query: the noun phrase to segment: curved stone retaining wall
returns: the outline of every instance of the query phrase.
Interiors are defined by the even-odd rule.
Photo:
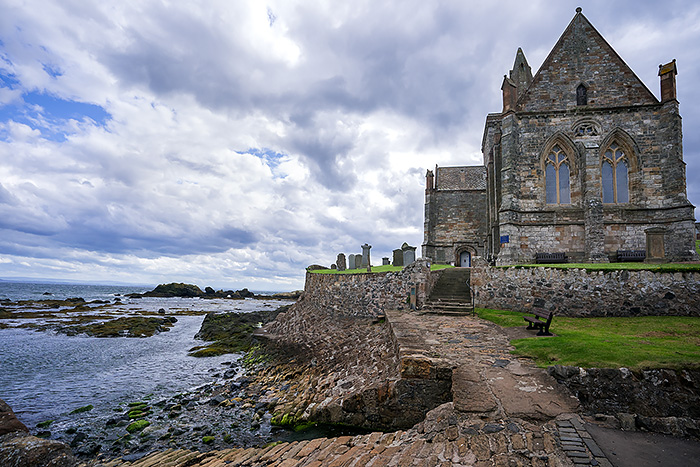
[[[471,283],[476,293],[476,304],[480,307],[524,311],[536,308],[552,311],[561,316],[577,317],[665,315],[688,316],[700,316],[700,273],[695,272],[679,273],[667,273],[638,270],[590,271],[582,269],[530,268],[498,268],[480,266],[472,269]]]
[[[417,300],[418,308],[425,302],[426,286],[430,272],[428,262],[423,260],[418,260],[402,270],[395,272],[356,274],[327,274],[306,272],[304,298],[307,302],[317,308],[328,312],[356,316],[377,316],[383,314],[386,309],[404,310],[409,308],[408,297],[412,287],[416,287]]]

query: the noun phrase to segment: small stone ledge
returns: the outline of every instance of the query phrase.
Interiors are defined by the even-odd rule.
[[[402,378],[413,379],[452,381],[453,365],[444,359],[432,356],[433,351],[430,343],[416,329],[411,323],[412,314],[395,310],[386,311],[387,321],[393,336],[399,358],[400,374]]]

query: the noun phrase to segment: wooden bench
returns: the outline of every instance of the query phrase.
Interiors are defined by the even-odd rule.
[[[535,256],[536,263],[541,264],[567,263],[567,259],[566,254],[562,252],[558,253],[536,253]]]
[[[617,262],[643,262],[646,258],[646,250],[617,250]]]
[[[538,336],[551,336],[552,334],[549,330],[554,313],[553,312],[549,312],[531,311],[530,313],[536,315],[533,317],[529,316],[525,316],[524,320],[528,322],[527,329],[539,329]]]

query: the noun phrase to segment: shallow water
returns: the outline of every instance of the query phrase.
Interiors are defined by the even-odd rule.
[[[95,406],[91,416],[108,416],[119,403],[137,400],[152,394],[154,398],[169,396],[212,381],[212,369],[219,370],[222,362],[235,360],[236,355],[205,358],[188,357],[187,349],[202,343],[193,339],[201,324],[204,316],[180,316],[172,329],[149,338],[113,338],[69,337],[64,335],[18,329],[0,330],[0,397],[12,407],[19,418],[30,427],[48,419],[71,420],[70,411],[89,404]]]
[[[120,404],[151,396],[153,400],[169,397],[215,380],[214,375],[222,370],[224,362],[232,362],[239,357],[235,354],[204,358],[188,357],[188,349],[203,343],[194,339],[205,316],[176,315],[178,320],[170,330],[147,338],[98,338],[83,336],[73,336],[15,328],[0,329],[0,395],[13,409],[21,421],[31,428],[45,420],[56,420],[51,429],[58,430],[73,423],[77,417],[108,418]],[[292,302],[284,301],[172,298],[152,298],[130,299],[122,295],[145,290],[120,286],[74,286],[43,284],[24,284],[0,282],[0,299],[22,300],[63,299],[70,297],[83,297],[86,301],[112,299],[119,293],[124,305],[117,308],[127,314],[137,310],[156,311],[163,307],[167,314],[184,311],[249,311],[274,308]],[[73,409],[92,404],[95,409],[84,415],[69,415]],[[10,325],[20,324],[23,320],[3,320]]]

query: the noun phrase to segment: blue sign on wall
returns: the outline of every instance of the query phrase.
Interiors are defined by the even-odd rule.
[[[500,236],[500,244],[509,243],[509,235],[502,235],[504,236]]]

